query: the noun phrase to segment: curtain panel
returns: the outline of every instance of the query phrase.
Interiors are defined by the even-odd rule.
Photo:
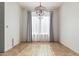
[[[29,10],[27,13],[27,18],[28,16],[27,21],[27,42],[32,42],[32,25],[31,12]]]
[[[50,14],[50,42],[53,42],[54,41],[54,37],[53,28],[53,11],[51,11]]]

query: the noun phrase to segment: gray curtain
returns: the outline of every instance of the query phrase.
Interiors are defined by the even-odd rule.
[[[31,20],[32,16],[31,18],[31,12],[29,10],[27,13],[27,42],[32,42],[32,18]]]
[[[53,42],[54,40],[53,29],[53,12],[50,12],[50,42]]]

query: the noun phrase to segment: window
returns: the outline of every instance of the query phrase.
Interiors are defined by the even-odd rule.
[[[40,18],[36,15],[35,16],[35,12],[32,12],[32,40],[35,41],[49,41],[49,35],[50,23],[50,13],[48,11],[47,14],[48,15],[42,16],[42,19],[38,19]]]

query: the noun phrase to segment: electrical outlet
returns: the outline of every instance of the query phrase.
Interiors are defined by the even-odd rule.
[[[8,28],[8,25],[6,25],[6,28]]]

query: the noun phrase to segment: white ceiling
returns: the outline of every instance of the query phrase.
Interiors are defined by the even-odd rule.
[[[40,3],[43,4],[41,5],[45,7],[50,11],[57,8],[57,7],[61,6],[62,3],[60,2],[44,2]],[[33,9],[41,4],[38,2],[20,2],[19,4],[23,7],[27,9],[28,10],[35,10]]]

